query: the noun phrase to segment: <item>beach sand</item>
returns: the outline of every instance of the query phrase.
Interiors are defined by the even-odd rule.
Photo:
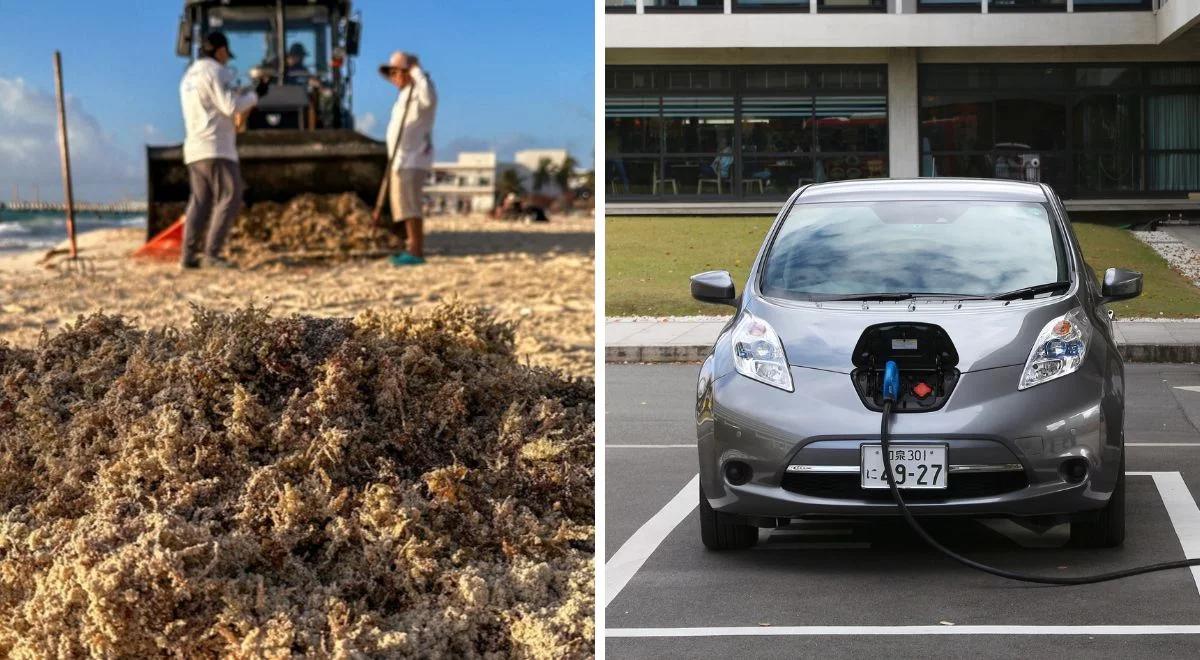
[[[455,298],[492,309],[501,319],[517,321],[517,352],[534,365],[561,369],[573,375],[594,375],[594,351],[594,223],[592,217],[558,218],[547,224],[520,224],[480,218],[436,217],[427,220],[427,265],[396,269],[384,259],[260,266],[251,269],[182,271],[176,264],[132,259],[128,255],[145,241],[142,229],[100,229],[78,237],[82,263],[70,268],[59,258],[49,267],[39,264],[43,251],[0,256],[0,340],[19,346],[34,346],[43,330],[52,332],[95,310],[135,317],[143,328],[190,323],[192,304],[224,311],[252,305],[268,307],[275,316],[298,314],[343,318],[376,307],[424,307]]]

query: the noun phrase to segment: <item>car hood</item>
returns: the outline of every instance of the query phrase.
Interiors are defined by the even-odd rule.
[[[1015,365],[1024,365],[1040,331],[1053,319],[1080,305],[1075,295],[1066,295],[1048,300],[992,301],[915,300],[892,302],[801,302],[753,297],[745,305],[746,310],[770,323],[782,340],[789,365],[849,373],[853,370],[852,355],[855,346],[866,327],[882,323],[917,322],[936,324],[947,332],[959,356],[958,370],[965,372]]]

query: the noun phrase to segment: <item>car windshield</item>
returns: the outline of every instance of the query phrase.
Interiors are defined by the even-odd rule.
[[[988,297],[1022,288],[1065,280],[1067,276],[1065,260],[1055,226],[1044,203],[965,201],[882,201],[865,203],[794,204],[768,251],[760,283],[764,295],[801,300],[821,300],[873,294],[951,294],[974,297]]]

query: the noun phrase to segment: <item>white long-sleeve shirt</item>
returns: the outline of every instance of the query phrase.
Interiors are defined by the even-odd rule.
[[[388,155],[395,154],[393,169],[432,169],[434,152],[432,135],[437,102],[437,96],[434,84],[418,65],[409,70],[414,81],[399,93],[392,110],[387,130]],[[412,99],[404,125],[403,137],[397,154],[396,150],[404,109],[410,95]]]
[[[240,95],[233,87],[233,72],[214,59],[205,57],[198,59],[189,66],[180,84],[180,93],[186,133],[183,149],[185,163],[189,164],[202,160],[217,158],[237,161],[236,132],[233,115],[246,111],[257,103],[259,97],[252,91]]]

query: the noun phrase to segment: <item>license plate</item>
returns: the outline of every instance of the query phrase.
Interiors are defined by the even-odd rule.
[[[890,447],[892,471],[899,489],[947,489],[947,448],[946,444],[928,445],[895,444]],[[883,460],[883,450],[881,445],[865,445],[860,446],[861,458],[861,487],[865,489],[888,489]]]

